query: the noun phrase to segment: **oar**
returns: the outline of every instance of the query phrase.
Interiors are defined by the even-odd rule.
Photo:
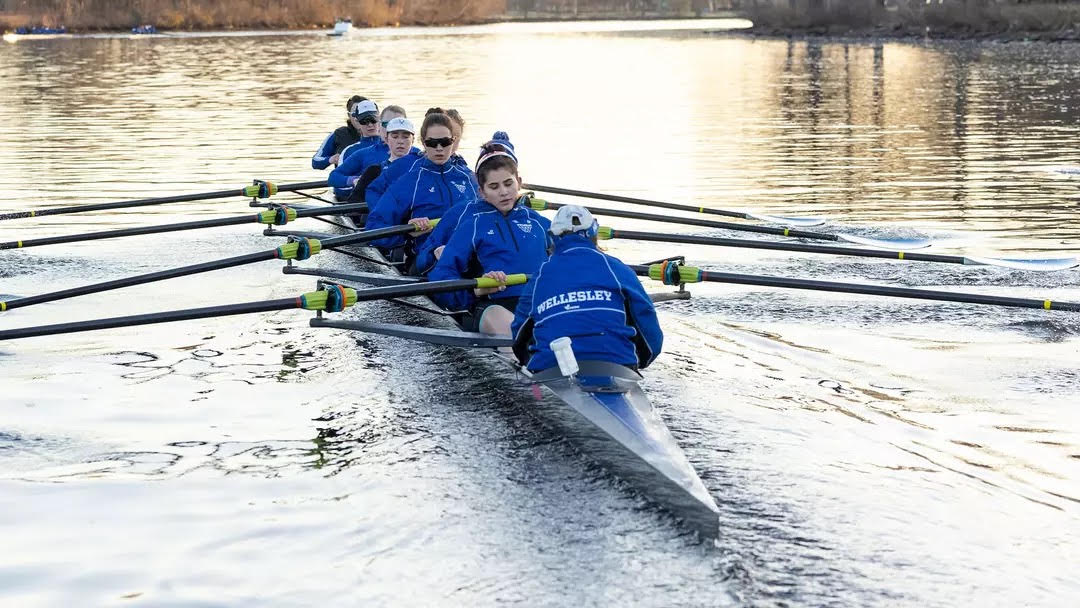
[[[143,284],[270,260],[305,260],[321,251],[343,246],[368,242],[389,236],[407,234],[415,231],[415,226],[407,224],[323,239],[307,238],[295,239],[277,248],[259,252],[113,280],[32,296],[0,301],[0,312],[7,310],[97,293]],[[438,220],[431,220],[434,225]]]
[[[335,215],[367,211],[366,204],[355,204],[326,207],[311,207],[298,210],[282,206],[257,213],[206,220],[112,230],[5,242],[0,242],[0,250],[113,238],[244,224],[253,222],[263,224],[282,225],[298,218],[325,215]]]
[[[1068,302],[1055,302],[1049,299],[1032,299],[920,289],[768,276],[706,271],[690,266],[684,266],[674,260],[656,264],[630,266],[637,274],[670,285],[700,282],[714,282],[859,294],[1013,307],[1080,312],[1080,303]]]
[[[885,249],[898,250],[906,250],[926,248],[931,245],[931,241],[924,239],[878,239],[848,235],[814,232],[795,229],[731,223],[703,219],[649,214],[629,211],[584,207],[594,214],[600,215],[706,227],[777,235],[789,237],[833,241],[842,241]],[[566,205],[535,198],[530,199],[530,207],[535,210],[557,209]]]
[[[1055,271],[1080,266],[1080,258],[1075,257],[1057,258],[1033,258],[1027,259],[995,258],[916,253],[847,247],[738,239],[715,237],[617,230],[609,227],[600,227],[597,237],[602,240],[620,239],[729,247],[800,252],[836,255],[971,265],[988,265],[1030,271]]]
[[[0,214],[0,220],[4,220],[114,209],[182,202],[208,200],[240,196],[255,198],[267,198],[278,192],[295,191],[324,187],[328,185],[327,181],[297,183],[280,185],[256,180],[255,184],[238,189],[211,192],[104,203],[98,203],[65,207],[56,207],[12,212]]]
[[[556,194],[641,205],[662,208],[745,219],[751,219],[780,224],[803,227],[811,227],[823,224],[828,220],[824,218],[810,217],[792,217],[764,214],[743,210],[727,210],[644,199],[546,186],[533,184],[523,184],[523,188]]]
[[[477,288],[494,288],[501,284],[516,285],[525,283],[529,277],[523,274],[508,275],[505,284],[489,278],[449,280],[357,290],[337,285],[329,285],[323,290],[306,293],[297,297],[134,315],[5,330],[0,331],[0,340],[6,340],[153,324],[241,314],[297,309],[337,312],[360,301],[379,300],[424,295]]]

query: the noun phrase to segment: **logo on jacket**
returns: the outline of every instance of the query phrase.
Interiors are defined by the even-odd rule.
[[[435,188],[433,185],[430,189],[429,187],[429,193],[433,193],[435,192]]]
[[[495,233],[494,229],[489,229],[486,234],[489,235],[494,235]]]
[[[459,193],[464,193],[466,189],[466,185],[463,183],[458,184],[460,183],[450,182],[458,189]]]
[[[590,302],[608,302],[612,300],[613,293],[606,290],[584,290],[582,291],[573,291],[562,293],[547,299],[536,306],[536,310],[537,314],[541,314],[548,309],[553,307],[566,305],[565,310],[572,310],[581,306],[573,306],[576,304]]]
[[[517,227],[523,232],[527,234],[530,233],[533,226],[532,223],[516,223]]]

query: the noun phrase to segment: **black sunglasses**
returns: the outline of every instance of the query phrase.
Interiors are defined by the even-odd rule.
[[[424,139],[423,142],[425,146],[430,148],[443,147],[450,147],[454,140],[452,137],[445,137],[441,138],[432,138]]]
[[[358,123],[362,125],[371,125],[380,122],[373,116],[366,116],[364,117],[357,118]]]

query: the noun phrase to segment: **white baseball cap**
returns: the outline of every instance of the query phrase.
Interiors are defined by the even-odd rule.
[[[596,227],[597,223],[590,212],[582,206],[574,205],[567,205],[558,209],[552,222],[549,231],[553,235],[558,236],[572,232],[577,232],[590,231]]]
[[[398,131],[405,131],[415,135],[416,132],[413,123],[408,119],[404,117],[396,117],[389,121],[385,129],[387,133]]]
[[[378,114],[378,108],[374,101],[365,100],[355,104],[351,112],[351,115],[358,118],[363,116],[366,114]]]

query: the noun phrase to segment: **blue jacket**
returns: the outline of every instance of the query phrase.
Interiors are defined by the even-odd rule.
[[[512,328],[517,346],[527,346],[528,354],[527,369],[537,372],[558,365],[548,343],[557,338],[570,336],[574,354],[578,360],[597,360],[626,365],[648,366],[661,352],[663,337],[653,304],[633,270],[614,257],[603,253],[582,234],[570,234],[555,238],[554,252],[536,274],[519,300]]]
[[[389,158],[389,147],[380,139],[378,143],[367,145],[361,148],[357,149],[358,144],[349,147],[343,152],[340,164],[329,174],[328,183],[335,188],[335,194],[339,189],[351,195],[353,180],[362,175],[365,169],[371,165],[381,163]],[[351,149],[352,152],[345,156]]]
[[[550,221],[537,212],[518,204],[505,216],[485,201],[485,209],[463,218],[454,231],[441,256],[428,277],[430,281],[477,277],[488,271],[533,274],[547,259]],[[470,290],[433,295],[434,302],[449,310],[464,310],[470,306],[474,298]],[[526,285],[515,285],[489,295],[492,300],[521,296]]]
[[[451,237],[463,219],[467,219],[477,212],[489,210],[491,206],[483,200],[476,200],[471,202],[458,204],[448,209],[440,219],[440,221],[428,236],[417,252],[415,266],[419,274],[427,275],[435,265],[437,261],[434,255],[434,250],[440,246],[447,245]]]
[[[422,151],[415,148],[410,153],[389,163],[375,180],[370,183],[365,191],[365,200],[372,204],[378,201],[398,178],[406,174],[424,156]]]
[[[373,203],[379,200],[396,180],[410,171],[416,163],[424,156],[422,150],[418,150],[392,162],[368,187],[365,192],[365,201]],[[468,170],[469,164],[459,155],[454,155],[449,162]]]
[[[344,149],[360,140],[362,137],[359,131],[353,128],[349,123],[344,126],[339,127],[329,134],[324,140],[315,154],[312,158],[312,168],[318,170],[326,169],[330,165],[329,158],[335,154],[341,153]]]
[[[472,201],[476,198],[478,189],[473,171],[449,161],[442,165],[438,165],[424,157],[417,161],[409,172],[395,181],[386,192],[371,208],[365,228],[369,230],[400,225],[415,217],[440,218],[451,207],[459,203]],[[393,248],[404,243],[406,239],[400,235],[372,241],[374,247]],[[426,236],[422,234],[413,241],[418,249]],[[369,207],[373,201],[368,200]]]

